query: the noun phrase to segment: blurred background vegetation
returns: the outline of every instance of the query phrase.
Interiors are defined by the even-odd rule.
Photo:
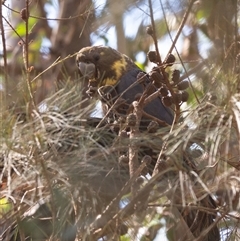
[[[29,4],[28,35],[29,46],[28,51],[28,65],[35,67],[31,72],[32,83],[34,90],[34,97],[37,103],[41,101],[55,89],[55,82],[60,80],[76,79],[77,72],[75,64],[75,58],[70,58],[53,67],[49,68],[54,61],[59,58],[63,59],[77,52],[83,47],[96,44],[110,45],[135,60],[140,60],[145,67],[149,63],[146,54],[153,45],[151,38],[147,35],[145,29],[150,24],[149,11],[147,1],[95,1],[86,0],[82,1],[34,1]],[[238,4],[237,0],[225,1],[207,1],[203,0],[194,2],[193,6],[176,45],[177,51],[187,70],[192,69],[191,75],[197,79],[198,90],[203,91],[219,88],[218,83],[208,76],[210,70],[216,66],[226,69],[237,68],[235,60],[238,52]],[[1,61],[1,83],[7,97],[16,96],[17,87],[21,81],[24,67],[23,47],[22,43],[25,39],[26,33],[25,22],[21,16],[21,10],[25,8],[25,1],[16,1],[12,0],[6,2],[0,7],[3,15],[1,23],[4,27],[4,39],[2,53],[7,59]],[[180,1],[153,1],[154,15],[161,55],[167,54],[167,50],[170,46],[183,17],[188,1],[182,0]],[[231,81],[232,88],[236,90],[236,81]],[[192,68],[204,62],[204,64],[195,69]],[[7,81],[2,77],[7,75]],[[228,83],[224,84],[229,87]]]
[[[38,76],[33,82],[36,102],[38,103],[54,90],[56,81],[76,78],[75,58],[70,58],[56,66],[49,68],[59,57],[63,59],[77,52],[83,47],[93,44],[110,45],[135,60],[139,60],[138,56],[141,56],[140,60],[145,67],[149,63],[146,54],[153,45],[151,38],[147,35],[145,29],[150,23],[148,1],[96,1],[85,0],[80,2],[74,1],[34,1],[29,5],[28,34],[28,65],[35,67],[31,72],[31,76]],[[193,6],[176,45],[179,56],[184,63],[187,70],[193,68],[198,64],[205,62],[203,75],[201,67],[197,68],[193,74],[194,77],[198,77],[198,87],[200,91],[218,87],[218,83],[208,84],[213,80],[207,75],[213,64],[223,65],[221,69],[221,76],[230,69],[228,65],[236,69],[236,57],[238,49],[238,36],[237,1],[194,1]],[[9,81],[1,81],[8,96],[14,99],[16,88],[21,80],[22,72],[24,68],[23,48],[21,44],[25,39],[26,33],[25,22],[21,17],[21,10],[25,8],[25,1],[12,1],[5,2],[2,6],[4,33],[5,41],[1,43],[4,48],[6,71],[2,58],[1,67],[2,76],[7,75]],[[170,46],[184,15],[188,1],[162,1],[162,5],[158,1],[153,1],[154,15],[161,55],[167,54],[167,50]],[[236,88],[233,82],[232,87]]]
[[[26,173],[18,174],[17,169],[10,170],[5,158],[9,152],[13,150],[20,155],[35,156],[35,151],[31,152],[25,144],[34,142],[34,147],[42,145],[42,133],[30,138],[24,135],[30,130],[36,132],[32,125],[18,126],[17,122],[25,115],[32,119],[31,115],[39,104],[45,102],[53,106],[60,101],[65,101],[58,91],[64,88],[71,89],[74,84],[79,84],[80,79],[75,61],[75,55],[81,48],[96,44],[101,44],[111,46],[130,57],[147,71],[152,67],[147,58],[147,52],[155,47],[152,38],[146,34],[146,27],[151,24],[149,5],[149,0],[111,0],[101,1],[83,0],[79,1],[75,0],[60,1],[56,0],[12,0],[6,1],[2,0],[0,6],[1,49],[0,70],[1,122],[2,129],[1,134],[2,147],[1,195],[0,204],[3,203],[3,213],[9,211],[9,205],[5,205],[7,195],[12,196],[12,192],[20,184],[10,185],[13,179],[9,177],[13,171],[18,176],[26,176]],[[223,211],[227,216],[224,222],[220,223],[220,229],[225,231],[222,240],[240,240],[239,229],[239,175],[240,164],[239,159],[239,120],[240,82],[239,75],[240,61],[239,16],[240,0],[201,0],[197,1],[177,0],[153,0],[153,13],[160,53],[164,59],[171,47],[177,60],[173,67],[180,70],[182,79],[191,80],[190,97],[187,104],[183,106],[183,116],[188,116],[188,123],[192,123],[196,131],[190,135],[202,140],[209,155],[208,166],[216,167],[212,185],[208,188],[217,196],[221,197],[219,203]],[[147,220],[140,234],[136,220],[129,221],[128,225],[132,228],[131,233],[120,240],[141,240],[154,240],[158,230],[165,227],[165,222],[155,222],[160,219],[161,214],[157,214],[153,219]],[[66,99],[71,99],[70,103],[80,103],[75,109],[86,107],[90,104],[86,100],[86,83],[75,89]],[[201,125],[207,118],[211,118],[203,131]],[[59,108],[66,110],[72,105],[68,103],[63,107],[61,103]],[[163,237],[167,240],[175,240],[171,234]],[[180,36],[173,42],[180,27],[182,27]],[[89,117],[91,110],[87,109],[84,113]],[[183,18],[187,17],[186,21],[182,24]],[[172,135],[177,135],[178,129]],[[201,117],[196,115],[201,112]],[[227,120],[222,122],[218,120]]]

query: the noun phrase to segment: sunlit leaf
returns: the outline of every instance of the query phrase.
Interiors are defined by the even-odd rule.
[[[18,33],[19,36],[24,37],[26,34],[26,23],[23,21],[22,21],[15,27],[15,32],[16,30],[17,34],[14,32],[13,31],[13,36],[17,36]],[[31,31],[31,30],[36,23],[37,21],[37,19],[33,18],[29,18],[28,21],[28,30]]]
[[[136,62],[135,63],[141,70],[145,71],[145,67],[142,63]]]
[[[9,198],[4,197],[0,199],[0,217],[1,217],[12,209],[12,203],[7,199]]]

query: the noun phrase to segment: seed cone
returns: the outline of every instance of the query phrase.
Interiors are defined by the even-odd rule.
[[[172,74],[172,80],[176,85],[180,80],[180,71],[175,69]]]
[[[174,55],[173,54],[169,54],[166,61],[167,66],[172,66],[175,61],[176,60]]]

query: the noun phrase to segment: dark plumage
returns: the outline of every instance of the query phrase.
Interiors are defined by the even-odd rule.
[[[109,47],[99,46],[95,46],[91,47],[87,47],[80,50],[77,56],[77,65],[80,70],[81,74],[89,79],[90,85],[92,84],[97,87],[108,86],[113,86],[118,96],[123,93],[122,98],[125,99],[128,104],[131,104],[135,99],[137,94],[143,93],[144,89],[144,84],[145,86],[150,82],[148,78],[145,78],[145,83],[140,83],[136,83],[138,74],[140,73],[144,73],[130,58],[123,54]],[[167,123],[167,124],[171,125],[173,121],[173,115],[172,111],[168,108],[164,106],[160,98],[156,98],[144,107],[144,111],[148,114],[153,116],[162,121]],[[153,93],[157,89],[152,85],[151,87]],[[124,93],[122,92],[127,91]],[[134,86],[130,87],[132,85]]]

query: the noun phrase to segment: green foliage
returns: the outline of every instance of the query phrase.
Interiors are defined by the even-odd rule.
[[[136,62],[135,63],[141,70],[145,71],[145,67],[142,63]]]
[[[2,218],[8,213],[12,210],[13,207],[11,202],[8,198],[4,197],[0,198],[0,218]]]
[[[20,21],[22,22],[19,22],[17,26],[15,27],[15,31],[13,32],[13,36],[11,37],[17,37],[19,36],[23,38],[26,36],[26,23],[24,21]],[[31,16],[28,20],[28,24],[29,32],[31,32],[36,24],[37,23],[37,19],[35,18],[31,18]]]

